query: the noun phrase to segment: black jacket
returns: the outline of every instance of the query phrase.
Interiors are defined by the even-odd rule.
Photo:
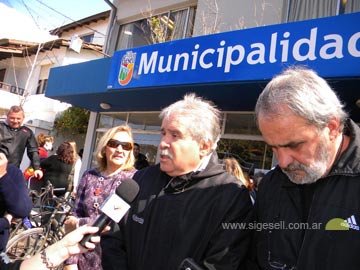
[[[5,263],[2,259],[1,257],[0,262],[0,269],[3,270],[16,270],[20,269],[20,266],[22,262],[21,260],[16,261],[7,263]]]
[[[18,168],[13,165],[8,165],[7,169],[7,173],[0,179],[0,252],[4,249],[8,240],[9,234],[9,223],[7,219],[3,217],[5,212],[6,212],[12,215],[16,218],[23,218],[29,215],[32,208],[32,202],[28,194],[28,190],[25,184],[25,180],[22,173]]]
[[[359,269],[360,265],[360,229],[360,128],[349,119],[345,133],[351,137],[350,145],[333,167],[328,176],[313,185],[313,197],[310,206],[307,221],[303,217],[304,210],[302,200],[304,200],[304,185],[296,185],[289,181],[285,174],[277,167],[266,175],[260,184],[255,207],[257,218],[256,246],[255,251],[261,269],[276,269],[272,265],[281,269],[295,269],[290,267],[295,266],[297,270],[306,270],[325,269],[329,270],[348,269]],[[349,220],[351,227],[347,230],[337,230],[344,227],[344,220]],[[275,226],[275,224],[282,229],[276,228],[263,229],[264,226]],[[288,268],[281,268],[285,263]],[[307,230],[300,227],[309,226]]]
[[[139,183],[140,191],[127,216],[126,224],[122,223],[119,231],[113,234],[104,235],[101,242],[103,257],[103,270],[118,269],[144,270],[159,269],[176,270],[184,258],[190,257],[205,269],[236,269],[243,263],[251,241],[252,231],[237,229],[225,229],[226,223],[235,223],[247,222],[252,210],[252,206],[247,189],[238,186],[238,180],[223,170],[222,166],[218,163],[215,153],[206,169],[199,173],[193,173],[183,177],[184,188],[181,186],[164,188],[172,178],[160,171],[159,165],[152,166],[139,171],[134,175],[134,179]],[[204,264],[214,268],[205,268]]]
[[[145,155],[141,153],[139,153],[135,160],[135,162],[134,167],[138,170],[142,169],[149,166],[149,163]]]
[[[67,164],[60,159],[58,155],[51,155],[51,156],[41,161],[41,168],[45,171],[42,179],[41,180],[44,186],[47,185],[48,180],[55,188],[63,188],[63,190],[56,191],[54,192],[56,196],[63,196],[67,191],[70,184],[68,178],[70,173],[72,169],[72,164]]]
[[[1,141],[0,147],[0,151],[6,154],[9,163],[19,167],[20,165],[26,148],[27,150],[27,154],[31,162],[32,167],[37,170],[40,169],[40,161],[38,153],[38,145],[34,134],[31,129],[24,126],[16,129],[11,128],[5,121],[0,124],[0,129],[3,137]]]

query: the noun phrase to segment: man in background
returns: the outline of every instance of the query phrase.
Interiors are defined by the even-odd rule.
[[[34,170],[34,176],[39,179],[42,179],[43,173],[40,169],[40,160],[38,150],[38,144],[35,136],[31,129],[22,125],[25,117],[22,107],[16,105],[11,107],[7,115],[6,121],[0,124],[0,132],[2,136],[0,143],[0,151],[6,154],[9,163],[19,167],[21,163],[26,148],[27,151],[27,155],[31,161],[31,165]]]
[[[149,166],[149,164],[145,155],[141,153],[140,146],[138,143],[134,143],[134,151],[133,149],[135,159],[135,163],[134,165],[137,170],[139,170],[148,166]]]

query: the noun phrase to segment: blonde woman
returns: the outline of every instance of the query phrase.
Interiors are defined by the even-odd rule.
[[[113,193],[119,184],[126,179],[131,178],[136,171],[134,167],[134,157],[133,153],[134,143],[131,128],[125,125],[109,129],[99,141],[96,152],[96,158],[98,166],[85,172],[78,186],[74,210],[74,216],[69,217],[65,224],[68,231],[84,224],[92,224],[101,212],[99,207],[108,196]],[[99,245],[94,251],[75,256],[66,261],[66,270],[101,270],[101,250]]]

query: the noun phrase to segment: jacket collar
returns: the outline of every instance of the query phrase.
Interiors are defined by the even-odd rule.
[[[350,137],[350,141],[348,147],[341,155],[339,159],[333,166],[328,176],[337,175],[356,175],[360,174],[360,130],[359,126],[350,119],[347,119],[344,129],[344,134]]]
[[[220,174],[224,172],[223,166],[219,163],[217,154],[214,150],[211,155],[209,160],[205,162],[206,167],[202,170],[197,170],[183,175],[172,177],[165,175],[170,179],[163,190],[167,193],[173,193],[182,192],[188,189],[195,184],[204,179]]]
[[[5,127],[6,125],[8,129],[12,131],[16,131],[19,130],[25,126],[21,125],[19,128],[12,128],[9,124],[7,120],[4,121]]]

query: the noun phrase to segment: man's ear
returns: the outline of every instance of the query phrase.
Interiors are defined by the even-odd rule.
[[[339,119],[335,118],[333,118],[328,122],[327,126],[329,130],[329,136],[331,140],[332,140],[336,139],[341,132],[340,129],[340,123]]]
[[[212,148],[212,144],[209,142],[203,142],[200,147],[200,154],[201,158],[208,155],[211,152]]]

